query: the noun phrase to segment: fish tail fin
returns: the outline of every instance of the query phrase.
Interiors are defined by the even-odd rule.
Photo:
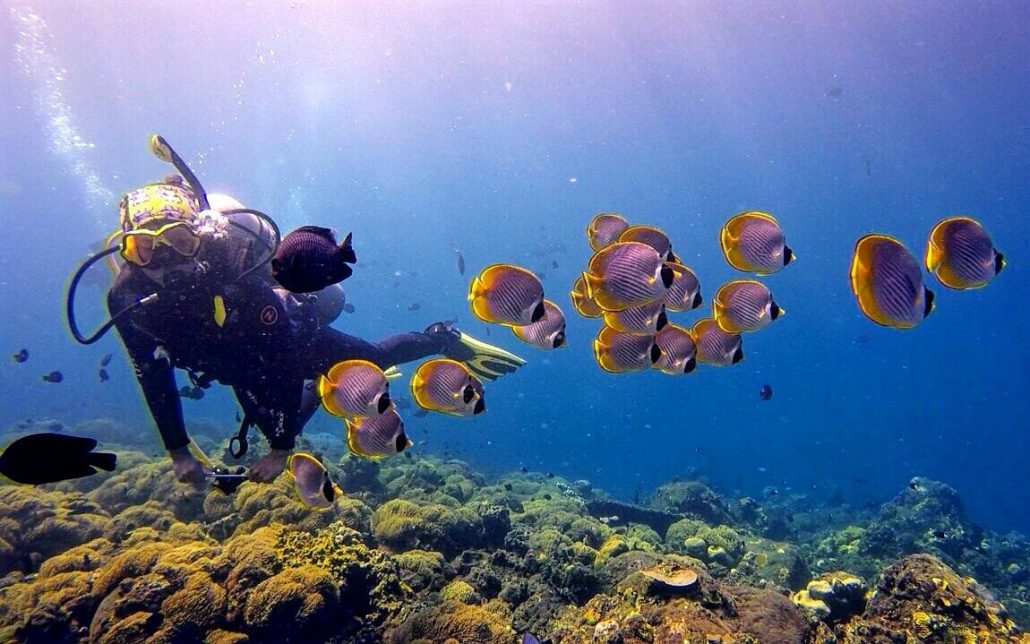
[[[317,382],[317,392],[323,406],[328,413],[338,417],[344,417],[346,415],[336,402],[333,396],[334,390],[333,382],[325,376],[320,376]]]
[[[593,351],[596,362],[602,369],[610,373],[619,373],[620,369],[610,360],[610,350],[608,346],[596,338],[593,343]]]
[[[99,453],[90,453],[88,456],[87,461],[90,465],[108,472],[116,470],[117,456],[115,453],[109,453],[101,452]]]
[[[486,285],[477,277],[473,281],[470,287],[468,298],[474,315],[479,319],[486,322],[493,323],[498,322],[497,318],[491,310],[488,300],[483,296],[487,294],[488,290]]]
[[[588,271],[582,273],[587,297],[594,300],[596,297],[595,291],[599,288],[603,280]]]
[[[476,276],[470,283],[468,295],[468,300],[472,302],[483,294],[485,290],[485,288],[479,276]]]
[[[355,263],[357,260],[355,252],[352,245],[352,234],[350,231],[343,241],[339,243],[338,247],[339,249],[341,259],[346,263]]]
[[[931,235],[931,238],[927,245],[924,262],[927,271],[934,275],[943,261],[943,254]]]

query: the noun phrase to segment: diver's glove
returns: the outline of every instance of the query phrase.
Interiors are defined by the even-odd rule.
[[[443,344],[441,353],[447,357],[465,364],[472,373],[482,380],[495,380],[501,376],[514,372],[518,368],[526,364],[525,360],[501,348],[476,339],[460,331],[449,322],[439,322],[429,326],[424,332],[428,335],[439,338]]]

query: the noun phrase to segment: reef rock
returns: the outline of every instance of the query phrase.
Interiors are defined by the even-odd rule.
[[[725,500],[705,484],[695,481],[672,481],[659,487],[649,501],[649,505],[658,510],[699,517],[709,523],[730,525],[733,521],[729,506]]]
[[[954,489],[942,483],[921,477],[914,477],[902,492],[882,507],[877,517],[867,529],[859,545],[861,552],[876,557],[898,557],[919,552],[931,552],[941,554],[953,562],[962,558],[964,552],[978,548],[984,535],[983,530],[968,518],[958,494]]]
[[[971,578],[962,578],[938,559],[929,555],[921,554],[907,557],[883,571],[862,615],[837,629],[843,641],[850,643],[888,644],[898,642],[1030,642],[1030,637],[1022,636],[1002,606]]]

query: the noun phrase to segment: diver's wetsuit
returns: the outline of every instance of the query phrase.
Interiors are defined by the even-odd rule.
[[[159,286],[139,266],[124,264],[108,295],[108,307],[112,314],[157,291],[158,299],[119,319],[116,326],[130,356],[152,416],[169,451],[189,445],[173,368],[183,368],[207,381],[214,380],[232,386],[247,418],[261,429],[273,449],[292,449],[297,435],[317,407],[317,398],[304,386],[342,359],[364,359],[385,368],[442,352],[448,344],[446,337],[415,332],[392,335],[375,344],[340,332],[317,320],[309,296],[292,294],[278,287],[265,268],[239,277],[258,262],[269,250],[250,233],[233,229],[221,238],[205,237],[196,257],[188,261],[192,272],[169,285]],[[216,324],[215,295],[222,298],[226,314],[223,325]],[[157,251],[172,252],[168,247],[159,247]]]

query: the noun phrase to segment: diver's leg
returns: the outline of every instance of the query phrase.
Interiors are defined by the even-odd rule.
[[[297,422],[302,429],[318,409],[321,403],[321,400],[318,395],[315,381],[309,381],[305,383],[301,399],[301,403]]]
[[[304,415],[302,408],[304,385],[303,379],[295,377],[283,377],[272,381],[266,381],[254,384],[244,384],[233,386],[237,398],[250,420],[262,431],[272,449],[287,450],[293,448],[296,436],[301,432],[304,424],[313,414],[314,408]]]

